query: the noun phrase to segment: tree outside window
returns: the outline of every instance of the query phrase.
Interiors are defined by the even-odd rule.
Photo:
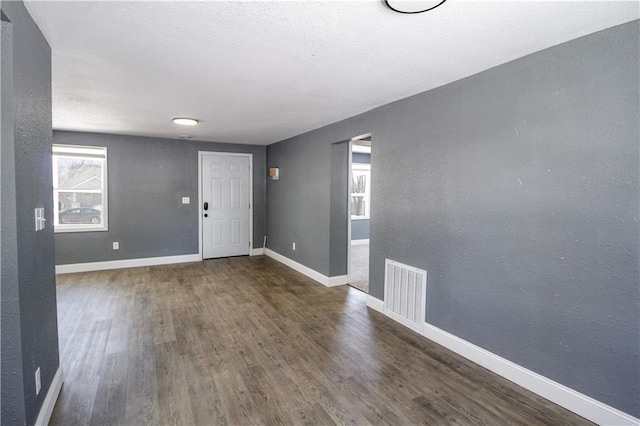
[[[369,219],[370,215],[370,194],[371,190],[370,173],[370,164],[352,163],[351,184],[351,219]]]

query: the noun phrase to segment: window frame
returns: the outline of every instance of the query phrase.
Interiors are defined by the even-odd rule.
[[[68,145],[62,144],[52,144],[52,154],[51,158],[52,164],[53,190],[53,221],[54,233],[97,232],[108,231],[108,152],[107,147],[101,146]],[[102,181],[100,190],[92,189],[80,189],[76,190],[67,188],[58,188],[58,166],[57,162],[59,158],[85,158],[100,159],[102,163]],[[101,213],[100,218],[101,220],[99,224],[80,223],[76,224],[59,224],[59,193],[71,193],[69,192],[82,193],[98,193],[102,195]],[[74,208],[82,209],[92,207],[79,206]]]
[[[368,163],[352,163],[350,181],[350,204],[352,200],[352,197],[356,196],[364,198],[365,206],[365,215],[361,216],[355,215],[350,211],[351,220],[369,220],[370,218],[371,183],[371,165]],[[366,175],[365,184],[365,193],[354,193],[351,183],[353,182],[353,178],[355,173]]]

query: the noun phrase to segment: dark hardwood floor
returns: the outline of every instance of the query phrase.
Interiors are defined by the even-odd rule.
[[[268,258],[261,256],[214,260],[188,264],[63,275],[58,276],[58,304],[60,347],[65,382],[51,421],[53,425],[118,424],[142,425],[339,424],[487,424],[589,424],[587,421],[466,360],[366,307],[366,295],[347,286],[327,288]]]

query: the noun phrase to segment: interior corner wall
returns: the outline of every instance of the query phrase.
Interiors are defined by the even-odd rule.
[[[5,26],[3,22],[2,83],[2,274],[2,424],[34,424],[59,366],[53,231],[51,225],[38,232],[34,231],[34,208],[43,207],[47,220],[52,217],[51,136],[51,49],[21,2],[3,0],[0,4],[3,13],[11,23],[11,52],[5,52]],[[38,366],[41,370],[41,392],[36,396],[34,375]],[[12,79],[8,87],[5,74],[8,53],[10,53]],[[9,117],[5,109],[8,105],[10,112]]]
[[[279,167],[279,180],[267,180],[267,247],[272,250],[288,258],[329,277],[330,267],[330,204],[331,142],[338,142],[346,138],[338,138],[328,141],[303,138],[267,146],[267,168]],[[295,241],[296,251],[291,247]]]
[[[261,248],[266,231],[266,147],[262,146],[205,142],[200,141],[61,131],[54,131],[53,139],[55,144],[101,146],[107,147],[108,191],[108,231],[61,233],[55,233],[56,265],[195,254],[199,252],[198,151],[246,153],[253,154],[253,248]],[[190,204],[180,204],[183,196],[190,197]],[[119,241],[119,251],[112,250],[113,241]]]
[[[595,33],[533,54],[458,81],[278,143],[268,146],[268,166],[281,169],[281,180],[268,183],[267,227],[269,248],[323,274],[329,274],[331,224],[329,218],[331,178],[331,143],[371,132],[373,174],[370,251],[370,294],[382,300],[385,257],[429,271],[426,322],[524,367],[636,417],[640,417],[640,336],[639,147],[639,27],[638,20]],[[302,250],[292,254],[290,245],[293,238]]]

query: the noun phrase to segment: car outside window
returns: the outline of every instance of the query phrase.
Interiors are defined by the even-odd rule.
[[[52,154],[54,213],[54,226],[55,232],[71,232],[104,231],[108,229],[107,190],[107,147],[76,146],[72,145],[53,145]]]

